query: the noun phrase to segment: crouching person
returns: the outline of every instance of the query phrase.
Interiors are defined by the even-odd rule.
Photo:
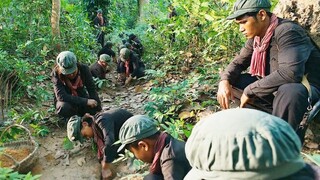
[[[67,126],[67,131],[68,137],[70,141],[79,141],[83,144],[84,138],[93,138],[95,143],[97,144],[97,150],[98,148],[97,156],[102,168],[101,171],[103,179],[107,179],[112,177],[112,172],[110,169],[110,163],[118,157],[117,149],[118,149],[120,145],[113,145],[113,143],[119,140],[119,131],[124,122],[132,116],[134,116],[131,113],[123,109],[116,109],[110,110],[104,112],[98,113],[94,116],[88,115],[90,114],[85,114],[82,118],[78,116],[72,116],[69,120]]]
[[[221,180],[237,179],[250,180],[269,180],[273,179],[290,180],[312,180],[319,179],[319,168],[304,162],[300,155],[301,145],[299,138],[291,126],[283,120],[277,117],[258,110],[248,109],[241,109],[233,109],[221,111],[200,120],[194,127],[185,147],[186,155],[192,167],[192,169],[185,178],[185,180],[222,179]]]
[[[150,170],[150,174],[143,179],[148,180],[182,180],[191,168],[186,158],[184,150],[185,143],[174,138],[168,134],[164,132],[160,132],[155,125],[155,121],[146,116],[140,115],[135,115],[126,121],[123,125],[120,130],[119,137],[122,144],[118,151],[120,151],[126,148],[134,154],[136,158],[142,161],[147,163],[151,163]]]
[[[128,85],[134,77],[139,78],[143,76],[144,76],[145,72],[144,73],[145,68],[144,64],[140,61],[136,55],[127,48],[122,48],[120,51],[120,53],[117,64],[117,70],[119,74],[119,81],[124,85]]]
[[[112,60],[110,56],[106,54],[102,54],[101,56],[100,54],[99,60],[94,63],[90,66],[90,71],[93,77],[101,79],[106,79],[106,74],[112,70]]]
[[[56,60],[56,64],[51,74],[51,80],[53,84],[54,93],[55,95],[54,99],[54,103],[56,108],[56,113],[60,116],[68,120],[71,116],[76,115],[82,116],[86,113],[95,114],[102,109],[100,100],[95,87],[92,76],[87,65],[78,62],[75,54],[69,51],[63,51],[57,56]]]

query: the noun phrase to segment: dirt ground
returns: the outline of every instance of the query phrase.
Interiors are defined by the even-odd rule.
[[[42,174],[41,179],[44,180],[83,180],[93,180],[100,179],[100,165],[97,160],[96,155],[92,149],[91,142],[85,142],[82,146],[76,145],[74,149],[67,151],[63,146],[64,139],[67,138],[66,130],[66,126],[53,126],[48,136],[43,138],[36,138],[40,145],[39,152],[39,157],[32,170],[32,174]],[[147,96],[144,92],[150,89],[148,83],[139,83],[127,88],[121,87],[112,87],[98,91],[103,105],[103,110],[106,110],[119,107],[124,108],[135,114],[144,114],[143,105],[148,100]],[[146,173],[147,175],[147,165],[145,164],[141,166],[133,165],[131,158],[126,160],[117,162],[112,167],[114,180],[141,180]],[[303,152],[310,154],[311,153],[315,153],[319,154],[320,129],[320,125],[312,125],[310,129],[313,131],[308,130],[306,141]],[[207,115],[213,112],[211,111]]]
[[[95,152],[92,149],[91,142],[87,141],[82,145],[77,145],[71,150],[67,150],[63,147],[65,138],[67,138],[66,125],[59,126],[54,126],[50,128],[51,132],[47,137],[41,138],[37,138],[37,142],[39,143],[39,157],[32,170],[32,174],[41,174],[41,180],[70,180],[79,179],[93,180],[100,179],[100,169],[101,167],[97,160]],[[143,103],[147,98],[145,94],[143,94],[143,90],[148,88],[146,83],[141,85],[136,85],[128,87],[112,87],[101,90],[98,92],[103,104],[103,110],[105,110],[122,107],[135,114],[143,114]],[[147,171],[146,165],[140,167],[136,165],[132,165],[132,159],[128,159],[114,163],[112,168],[113,172],[113,180],[138,180],[143,179],[143,175],[145,175]]]

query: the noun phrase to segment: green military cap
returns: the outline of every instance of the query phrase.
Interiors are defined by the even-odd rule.
[[[67,127],[67,135],[70,141],[80,141],[82,144],[84,141],[83,136],[81,134],[81,119],[83,119],[79,116],[75,115],[68,120]]]
[[[229,20],[234,19],[243,15],[247,13],[256,12],[257,12],[262,9],[267,10],[265,11],[270,12],[271,4],[269,0],[237,0],[234,5],[233,9],[233,13],[229,16],[226,18]]]
[[[99,60],[103,61],[107,63],[110,63],[112,60],[110,56],[106,54],[101,54],[99,58]]]
[[[59,67],[62,74],[66,75],[71,74],[75,72],[77,68],[77,61],[76,57],[73,52],[67,51],[63,51],[57,56],[56,61]]]
[[[157,126],[156,125],[155,120],[152,119],[144,115],[135,115],[128,119],[122,126],[119,132],[119,139],[122,144],[119,148],[118,151],[119,152],[127,145],[139,140],[146,138],[158,132]]]
[[[186,156],[192,168],[185,178],[185,180],[204,179],[278,179],[288,176],[297,172],[303,168],[305,164],[300,155],[301,148],[301,143],[299,138],[291,126],[282,119],[261,111],[250,109],[239,108],[235,109],[224,110],[211,115],[199,121],[194,127],[191,134],[186,143],[185,148]]]
[[[127,48],[122,48],[120,51],[120,55],[121,61],[125,62],[129,57],[130,55],[130,50]]]

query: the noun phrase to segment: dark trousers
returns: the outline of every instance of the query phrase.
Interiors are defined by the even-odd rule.
[[[145,176],[143,180],[163,180],[164,178],[162,176],[154,174],[149,174]]]
[[[268,96],[262,97],[258,97],[254,98],[247,106],[253,106],[261,110],[271,113],[276,116],[281,118],[288,122],[296,131],[299,126],[300,122],[301,122],[309,104],[308,101],[308,92],[304,85],[300,83],[289,83],[280,86],[276,92]],[[242,74],[233,86],[235,87],[233,90],[236,99],[240,99],[242,93],[244,88],[253,82],[257,80],[257,78],[253,77],[249,74]],[[311,86],[312,92],[312,103],[318,101],[320,95],[320,91],[314,87]]]
[[[57,101],[56,104],[56,114],[65,118],[68,118],[74,115],[82,116],[86,113],[91,113],[89,114],[93,115],[100,110],[96,109],[98,108],[91,108],[87,106],[83,107],[77,106],[73,104],[66,102]]]

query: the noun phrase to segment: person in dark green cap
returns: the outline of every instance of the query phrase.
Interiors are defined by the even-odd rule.
[[[271,5],[270,0],[237,0],[234,5],[234,9],[231,15],[227,17],[228,21],[234,19],[239,26],[242,34],[247,38],[247,42],[240,52],[221,74],[217,95],[217,99],[223,109],[230,109],[230,102],[234,97],[240,101],[240,107],[246,107],[253,106],[270,113],[285,120],[298,132],[300,123],[303,119],[305,113],[310,105],[312,105],[319,100],[320,94],[320,50],[308,35],[305,29],[296,23],[291,21],[279,18],[270,11]],[[304,133],[298,134],[303,142]],[[245,73],[246,71],[249,67],[249,73]]]
[[[106,79],[106,73],[110,72],[112,68],[112,60],[110,56],[106,54],[101,54],[99,60],[95,62],[95,63],[90,66],[90,71],[93,77],[95,77],[101,79]]]
[[[117,65],[118,79],[123,85],[128,85],[134,77],[139,78],[145,75],[144,74],[145,67],[143,63],[139,61],[138,57],[129,49],[127,48],[123,48],[120,50],[120,54],[119,57],[117,61]]]
[[[218,112],[201,119],[194,127],[186,143],[185,148],[186,156],[192,167],[192,168],[186,176],[184,180],[230,180],[234,179],[253,180],[272,180],[276,179],[285,180],[312,180],[319,179],[320,171],[319,167],[304,162],[300,154],[302,146],[298,136],[289,124],[277,117],[264,112],[252,109],[242,108],[235,108]]]
[[[82,117],[76,115],[71,117],[68,122],[67,127],[67,134],[70,141],[79,141],[83,143],[85,138],[93,138],[95,143],[97,144],[97,150],[98,148],[97,156],[102,168],[101,169],[103,179],[107,179],[112,177],[112,172],[110,168],[111,164],[118,156],[117,151],[121,144],[113,144],[119,140],[119,131],[124,122],[134,115],[123,109],[113,109],[104,112],[98,113],[94,116],[89,115],[91,114],[86,114]]]
[[[80,63],[78,63],[76,57],[73,52],[67,51],[63,51],[58,55],[56,59],[56,63],[53,70],[51,74],[51,80],[53,84],[54,93],[55,95],[54,99],[54,103],[56,108],[56,113],[62,117],[67,119],[74,115],[82,116],[86,113],[94,114],[101,110],[101,102],[96,91],[92,76],[87,65]]]
[[[118,151],[120,151],[125,148],[129,150],[134,154],[136,158],[142,161],[147,163],[151,163],[150,168],[150,174],[144,177],[144,180],[182,180],[191,168],[187,160],[184,152],[185,142],[176,139],[164,132],[161,132],[158,130],[154,120],[146,116],[142,115],[135,115],[127,120],[122,126],[119,133],[119,138],[122,145],[120,147]]]
[[[112,57],[113,62],[116,63],[116,55],[114,51],[112,50],[113,44],[111,41],[107,41],[103,48],[98,52],[98,61],[99,59],[102,54],[106,54],[110,56],[111,57]]]

